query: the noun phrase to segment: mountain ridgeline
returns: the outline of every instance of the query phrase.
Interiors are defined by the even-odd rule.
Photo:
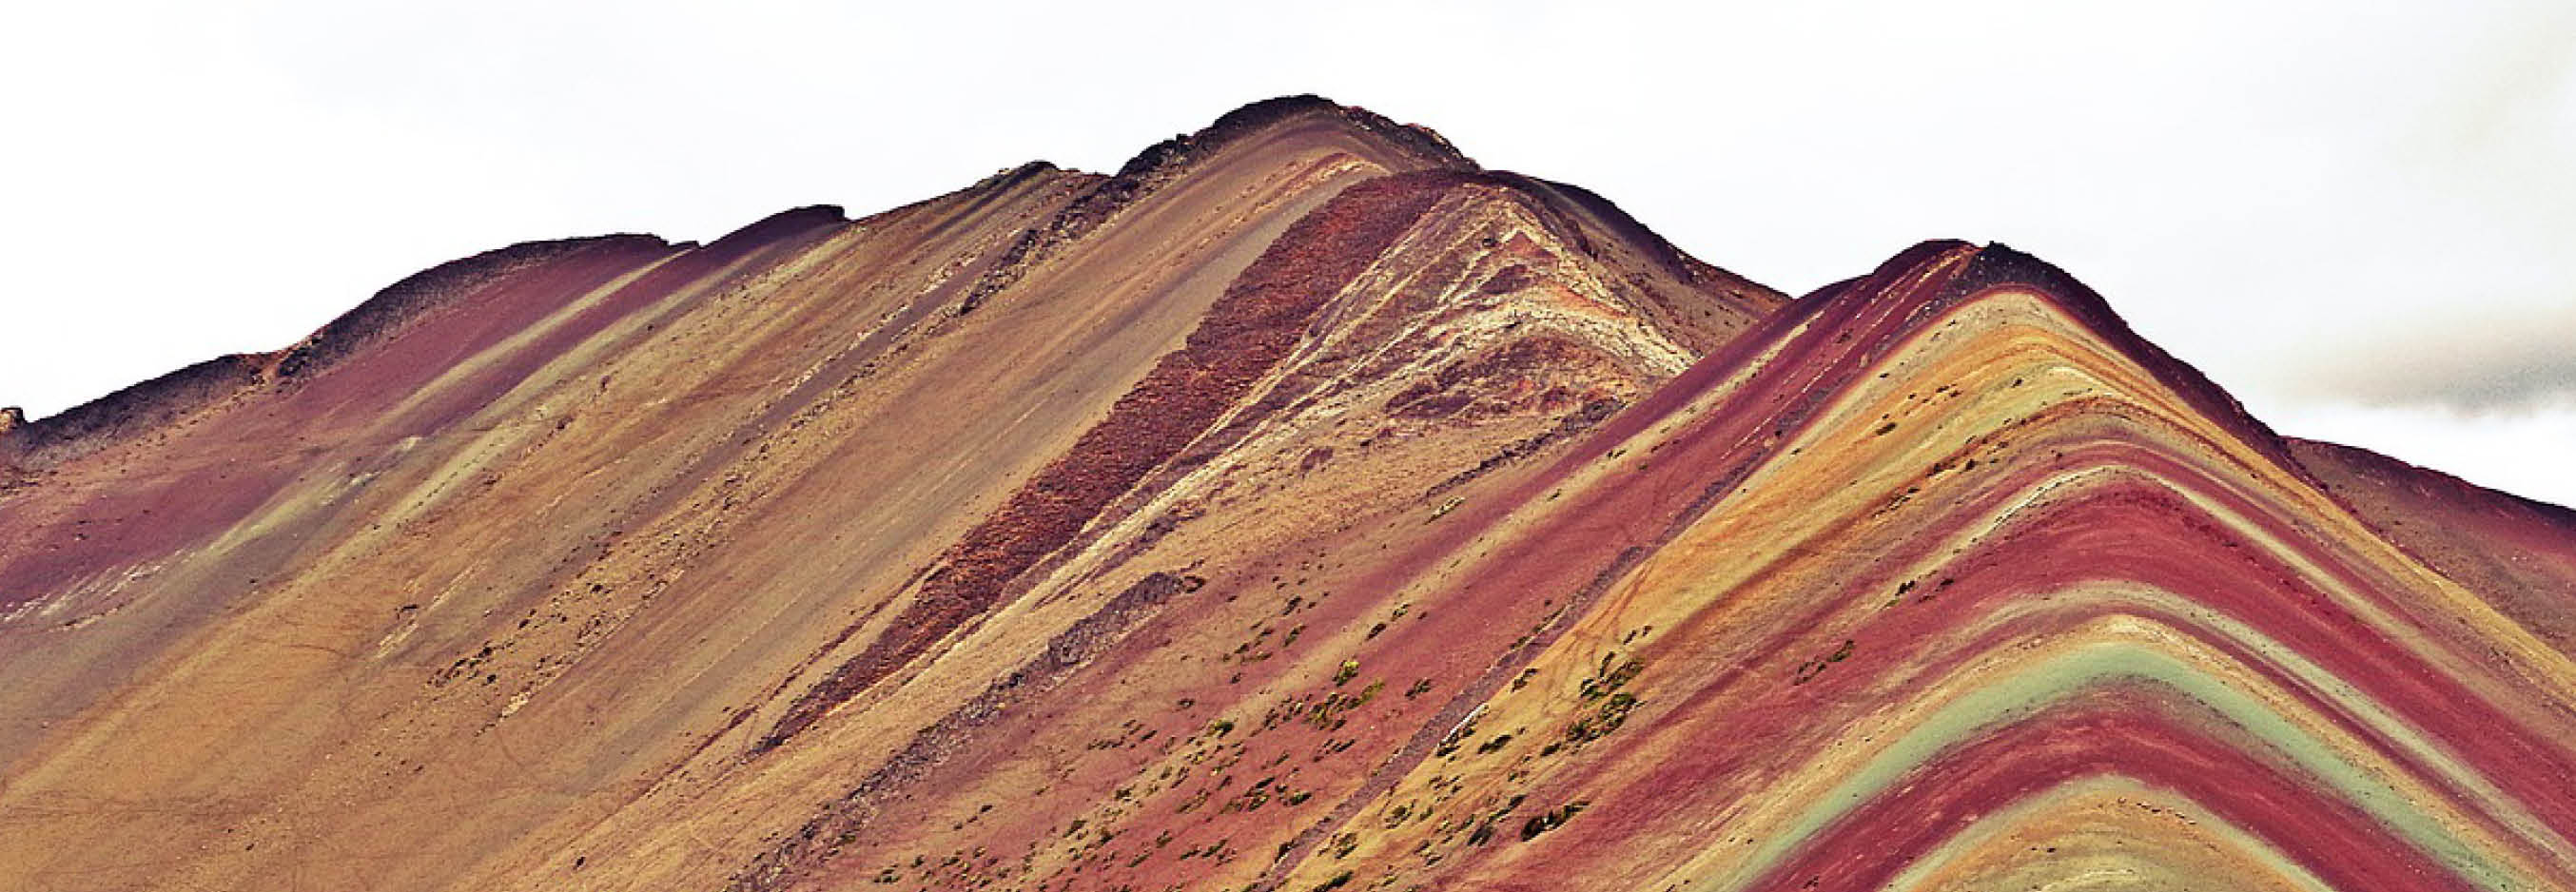
[[[2358,450],[2279,436],[2202,375],[2137,336],[2086,286],[2004,246],[1927,241],[1863,275],[1794,299],[1683,253],[1592,192],[1480,166],[1433,132],[1308,96],[1249,105],[1102,176],[1032,162],[952,193],[855,220],[828,206],[787,211],[704,245],[630,234],[512,246],[418,273],[285,350],[202,362],[50,418],[0,417],[0,888],[61,890],[1439,890],[2576,890],[2576,515]]]

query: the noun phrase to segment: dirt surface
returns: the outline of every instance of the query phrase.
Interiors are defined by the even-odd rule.
[[[827,206],[786,211],[704,246],[631,235],[513,245],[401,281],[295,346],[196,365],[53,418],[0,417],[0,888],[61,890],[958,889],[1032,890],[2576,889],[2576,516],[2352,449],[2279,437],[2203,376],[2141,339],[2073,277],[2005,247],[1934,241],[1797,301],[1686,255],[1596,194],[1477,165],[1432,132],[1308,96],[1251,105],[1098,176],[1033,161],[958,191],[855,220]]]

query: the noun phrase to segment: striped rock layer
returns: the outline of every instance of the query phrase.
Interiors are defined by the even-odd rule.
[[[623,236],[512,246],[415,275],[287,350],[204,362],[53,418],[0,423],[0,889],[1981,890],[2576,890],[2576,515],[2345,447],[2279,437],[2057,270],[2005,248],[1936,241],[1797,301],[1684,255],[1590,192],[1479,167],[1431,132],[1302,97],[1250,105],[1102,177],[1032,163],[954,193],[854,221],[827,207],[787,212],[705,245]]]

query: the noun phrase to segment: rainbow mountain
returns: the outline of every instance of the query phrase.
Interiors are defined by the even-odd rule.
[[[1102,176],[1032,163],[943,196],[855,220],[828,206],[790,210],[703,245],[630,234],[513,246],[420,272],[282,351],[206,361],[47,419],[0,419],[0,889],[351,890],[2222,890],[2576,890],[2576,515],[2352,448],[2279,436],[2062,271],[2002,246],[1927,241],[1863,275],[1795,299],[1688,256],[1589,191],[1480,167],[1433,132],[1307,96],[1251,104]]]

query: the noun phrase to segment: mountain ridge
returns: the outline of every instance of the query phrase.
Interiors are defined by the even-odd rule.
[[[1312,96],[1251,104],[1101,175],[1031,161],[959,190],[854,220],[829,205],[786,210],[703,246],[632,235],[511,246],[414,275],[289,348],[194,366],[54,419],[0,421],[0,644],[0,884],[72,888],[1391,889],[1984,889],[2085,881],[2113,888],[2550,888],[2576,886],[2576,514],[2352,449],[2281,436],[2064,271],[2005,246],[1930,240],[1796,300],[1692,257],[1584,189],[1479,167],[1435,133]]]

